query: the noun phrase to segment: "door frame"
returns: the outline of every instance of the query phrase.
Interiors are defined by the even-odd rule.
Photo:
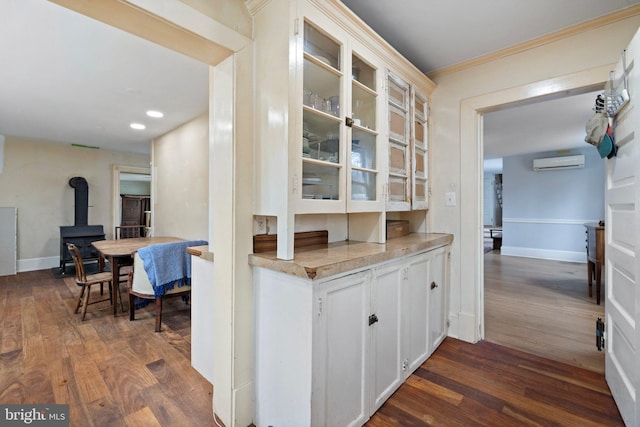
[[[466,146],[463,141],[474,141],[474,150],[461,150],[460,169],[471,173],[461,174],[461,194],[467,195],[461,199],[460,260],[473,260],[472,268],[460,269],[461,297],[459,319],[459,338],[472,342],[476,342],[484,338],[484,280],[483,223],[483,114],[519,105],[581,93],[603,89],[604,84],[615,64],[607,64],[598,67],[550,79],[527,84],[462,100],[460,114],[460,134],[462,146]]]
[[[121,215],[120,190],[121,173],[129,173],[151,175],[151,198],[150,203],[153,207],[154,199],[154,178],[151,171],[151,168],[127,166],[114,164],[112,168],[112,226],[111,231],[113,231],[114,227],[119,224]],[[150,221],[152,221],[151,226],[153,231],[153,215]]]

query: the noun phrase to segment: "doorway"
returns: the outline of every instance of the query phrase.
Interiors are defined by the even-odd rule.
[[[504,175],[485,168],[484,179],[502,176],[508,181],[504,194],[505,247],[487,252],[484,257],[484,290],[485,340],[597,372],[604,373],[604,355],[593,346],[594,323],[597,318],[604,316],[604,308],[595,304],[595,298],[589,298],[586,285],[587,279],[584,251],[584,222],[598,221],[604,216],[604,166],[596,152],[584,142],[584,125],[591,116],[595,98],[602,90],[594,92],[577,88],[565,96],[519,103],[506,109],[484,114],[484,153],[494,156],[504,152]],[[535,172],[532,167],[532,158],[580,154],[588,159],[586,168]],[[485,181],[484,216],[486,221],[488,209],[497,197],[487,198],[489,182]],[[547,124],[536,135],[530,134],[532,120]],[[600,187],[599,201],[591,192]]]
[[[122,197],[123,191],[131,193],[149,193],[145,195],[141,194],[135,194],[138,196],[148,196],[149,203],[148,209],[141,209],[142,219],[146,221],[145,210],[149,210],[149,236],[152,233],[153,221],[151,213],[153,186],[151,172],[150,168],[144,168],[119,165],[114,165],[112,173],[113,184],[112,203],[113,208],[112,219],[114,226],[122,224]]]
[[[586,92],[600,90],[605,82],[603,77],[608,75],[611,66],[605,65],[599,67],[566,75],[554,79],[532,83],[466,99],[461,102],[461,120],[460,135],[464,150],[467,149],[476,155],[461,156],[461,170],[469,171],[461,176],[460,191],[466,194],[470,209],[461,209],[460,252],[460,259],[471,260],[472,267],[460,270],[460,281],[461,285],[460,302],[461,306],[470,308],[461,317],[461,335],[475,341],[485,338],[484,290],[483,214],[483,167],[482,163],[483,143],[483,114],[504,109],[521,102],[535,102],[544,98],[549,99],[565,96],[572,91]]]

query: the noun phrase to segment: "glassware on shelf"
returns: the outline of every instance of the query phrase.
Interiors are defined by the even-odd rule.
[[[354,122],[356,125],[371,129],[376,129],[376,97],[375,92],[361,86],[354,84],[352,90],[352,109]]]
[[[307,22],[304,23],[304,51],[308,54],[312,56],[317,60],[337,70],[340,70],[340,54],[341,46],[328,36],[317,29]]]

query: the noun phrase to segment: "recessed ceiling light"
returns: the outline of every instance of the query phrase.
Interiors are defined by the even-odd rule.
[[[139,130],[143,130],[147,127],[143,124],[139,123],[131,123],[130,126],[133,129]]]
[[[153,110],[150,110],[146,112],[147,116],[155,118],[161,118],[165,115],[162,112]]]

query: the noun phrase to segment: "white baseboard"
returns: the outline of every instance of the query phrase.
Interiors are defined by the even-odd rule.
[[[24,272],[40,270],[48,269],[60,266],[60,258],[58,255],[53,257],[34,258],[28,259],[19,259],[17,262],[17,272]]]
[[[449,321],[447,332],[447,336],[458,339],[459,337],[459,321],[458,314],[456,313],[450,312],[448,318],[448,323]]]
[[[506,256],[514,256],[532,258],[561,261],[582,263],[586,263],[586,252],[565,251],[545,249],[514,247],[509,247],[503,245],[500,250],[500,254]]]
[[[251,381],[238,388],[233,390],[233,396],[235,411],[235,425],[242,426],[247,426],[253,423],[254,404],[253,400],[254,382]]]
[[[470,313],[460,312],[458,316],[459,324],[459,334],[458,339],[471,343],[475,343],[479,341],[479,332],[477,328],[478,321],[476,316]]]

